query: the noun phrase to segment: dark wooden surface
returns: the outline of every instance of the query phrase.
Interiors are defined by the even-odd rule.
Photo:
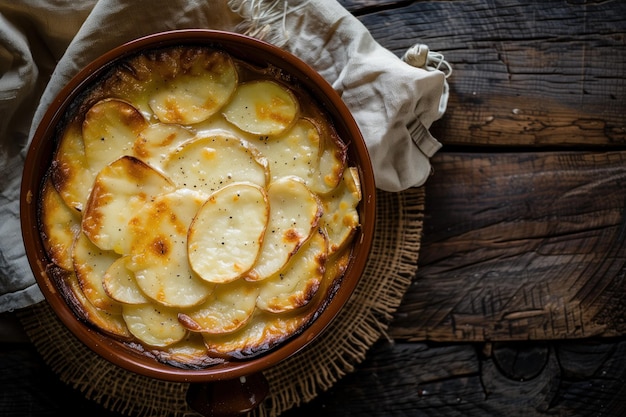
[[[626,413],[626,1],[402,1],[340,0],[368,28],[380,43],[400,56],[417,41],[443,54],[453,67],[448,111],[431,130],[445,146],[433,159],[433,174],[426,184],[426,212],[418,272],[388,330],[389,339],[378,342],[358,368],[312,402],[285,414],[289,416],[572,416],[625,417]],[[77,409],[93,416],[111,415],[58,383],[25,339],[18,337],[13,342],[0,345],[0,367],[25,373],[18,379],[10,372],[0,372],[0,386],[11,387],[0,394],[0,415],[60,415],[58,397],[77,398]]]

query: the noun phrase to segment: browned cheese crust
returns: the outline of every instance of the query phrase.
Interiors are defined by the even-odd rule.
[[[145,52],[118,62],[72,105],[58,137],[58,145],[40,200],[41,232],[51,264],[48,272],[79,319],[156,360],[182,368],[203,368],[228,360],[250,358],[269,351],[304,330],[327,304],[348,265],[354,232],[359,228],[358,206],[361,196],[358,171],[347,163],[347,150],[326,114],[306,92],[276,68],[257,68],[216,49],[198,46],[177,46]]]

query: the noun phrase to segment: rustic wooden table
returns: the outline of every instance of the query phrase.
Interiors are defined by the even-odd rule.
[[[626,76],[626,2],[585,0],[516,2],[491,0],[425,1],[340,0],[342,4],[360,19],[381,44],[400,56],[417,41],[443,54],[453,67],[448,111],[431,131],[445,145],[433,160],[433,174],[426,184],[426,208],[419,269],[387,333],[389,338],[378,342],[357,369],[311,403],[286,413],[290,416],[599,416],[618,417],[626,415]],[[2,415],[58,415],[64,413],[65,398],[76,399],[75,408],[97,417],[111,415],[59,383],[17,328],[9,329],[13,316],[4,313],[2,333],[15,335],[0,345],[0,403]]]

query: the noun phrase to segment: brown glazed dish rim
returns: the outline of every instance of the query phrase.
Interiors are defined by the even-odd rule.
[[[37,283],[50,306],[64,325],[80,340],[97,354],[124,369],[149,377],[176,382],[205,382],[232,379],[260,372],[295,354],[306,346],[326,328],[346,303],[363,274],[373,239],[375,215],[375,187],[371,163],[365,143],[355,120],[337,92],[315,70],[295,56],[273,45],[244,35],[223,31],[192,29],[156,33],[126,43],[107,52],[82,69],[58,94],[45,113],[34,135],[27,154],[21,187],[20,206],[22,233],[27,256]],[[304,331],[265,354],[248,360],[231,361],[201,369],[183,369],[161,363],[154,359],[131,350],[120,342],[93,329],[78,319],[46,273],[46,266],[49,262],[39,233],[38,220],[39,193],[55,147],[54,140],[56,125],[62,120],[64,111],[80,92],[118,60],[145,49],[181,44],[200,44],[217,47],[250,62],[263,65],[268,62],[294,75],[323,106],[331,117],[340,136],[348,143],[349,160],[357,165],[361,179],[362,199],[359,208],[361,226],[355,237],[353,255],[342,281],[331,300],[320,314]]]

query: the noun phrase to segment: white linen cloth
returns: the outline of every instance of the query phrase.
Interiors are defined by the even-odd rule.
[[[430,125],[445,113],[448,95],[448,86],[444,73],[423,59],[424,68],[409,65],[376,42],[366,28],[335,0],[82,0],[0,0],[0,237],[0,312],[26,307],[43,299],[27,262],[22,242],[19,218],[19,190],[24,160],[30,139],[45,111],[63,85],[83,67],[103,53],[127,41],[156,32],[188,28],[220,29],[245,33],[275,44],[293,53],[317,70],[339,93],[352,112],[365,138],[373,165],[377,188],[388,191],[398,191],[423,184],[430,173],[430,157],[442,146],[429,132]]]

